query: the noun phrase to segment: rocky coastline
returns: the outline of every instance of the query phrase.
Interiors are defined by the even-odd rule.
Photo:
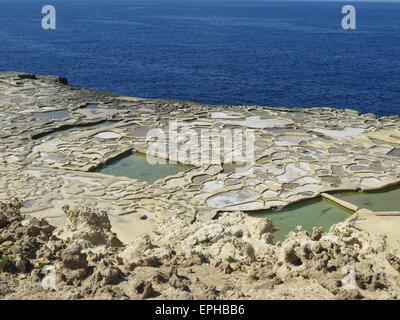
[[[280,207],[336,190],[375,190],[398,184],[400,180],[400,118],[396,116],[378,118],[372,114],[360,114],[356,111],[321,108],[304,109],[264,108],[253,106],[211,106],[190,102],[135,98],[68,86],[65,78],[7,72],[0,75],[0,298],[5,299],[396,299],[400,297],[400,238],[394,231],[400,224],[396,207],[390,215],[379,215],[367,210],[359,210],[346,220],[324,231],[317,227],[308,233],[300,226],[282,242],[273,243],[275,228],[270,220],[250,217],[243,212]],[[183,152],[176,155],[179,163],[193,166],[186,171],[160,179],[152,184],[125,177],[116,177],[93,171],[97,168],[129,151],[147,153],[152,142],[148,135],[150,130],[167,128],[170,121],[176,121],[181,134],[205,130],[220,138],[224,130],[253,130],[255,162],[246,171],[240,171],[235,163],[204,163]],[[45,136],[58,130],[98,124],[109,120],[110,125],[73,131],[53,137]],[[55,271],[55,287],[44,289],[46,265]],[[200,151],[206,153],[211,147],[200,146]],[[177,144],[194,146],[184,139]],[[158,152],[157,157],[169,158],[168,154]],[[170,143],[171,134],[164,137]]]

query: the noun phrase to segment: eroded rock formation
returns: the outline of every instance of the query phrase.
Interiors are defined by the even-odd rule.
[[[64,228],[56,229],[42,219],[24,219],[20,212],[21,202],[17,200],[0,203],[0,299],[6,299],[161,299],[397,299],[400,293],[399,253],[387,246],[384,236],[371,234],[359,229],[350,222],[337,223],[326,233],[316,227],[310,235],[300,227],[283,241],[273,245],[274,226],[267,218],[261,222],[240,212],[224,212],[215,220],[190,223],[181,217],[173,217],[156,223],[153,233],[141,235],[128,245],[122,245],[111,231],[107,215],[87,208],[65,209],[68,221]],[[48,275],[43,274],[50,267],[55,269],[55,287],[45,286]]]

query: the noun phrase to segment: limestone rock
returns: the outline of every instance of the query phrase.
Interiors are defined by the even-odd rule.
[[[142,280],[136,283],[135,286],[134,285],[136,291],[139,295],[140,299],[147,299],[152,297],[155,293],[154,289],[151,282],[150,281],[146,281]]]
[[[388,253],[386,256],[386,259],[393,268],[400,273],[400,258],[392,253]]]
[[[67,221],[64,229],[58,236],[72,240],[82,239],[90,242],[92,246],[105,245],[111,247],[121,247],[122,245],[121,241],[117,238],[116,234],[111,231],[111,225],[106,212],[93,210],[86,207],[73,209],[71,209],[66,205],[63,209],[67,217]]]
[[[96,269],[94,275],[94,281],[95,281],[104,285],[114,285],[118,283],[121,279],[122,274],[120,270],[111,263],[108,261],[102,260],[97,264]]]

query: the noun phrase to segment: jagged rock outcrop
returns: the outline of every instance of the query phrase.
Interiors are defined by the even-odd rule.
[[[0,202],[0,213],[2,224],[0,228],[0,298],[71,299],[282,299],[397,299],[400,293],[399,282],[399,254],[388,246],[384,236],[366,233],[350,222],[335,224],[326,234],[318,227],[310,234],[301,227],[288,235],[284,241],[273,244],[272,239],[275,228],[270,221],[250,217],[241,212],[224,212],[216,219],[205,222],[188,223],[184,218],[174,217],[157,223],[152,233],[141,235],[130,244],[124,245],[113,235],[107,214],[94,211],[87,208],[65,209],[68,221],[64,227],[56,230],[45,221],[34,218],[27,220],[20,214],[21,201]],[[45,272],[54,271],[54,286],[45,286],[52,278]]]
[[[116,234],[111,231],[111,225],[106,212],[92,209],[86,207],[73,209],[66,205],[63,209],[67,219],[66,225],[59,234],[60,237],[71,241],[77,239],[86,240],[93,246],[104,245],[110,247],[121,247],[122,245],[121,241],[117,238]]]

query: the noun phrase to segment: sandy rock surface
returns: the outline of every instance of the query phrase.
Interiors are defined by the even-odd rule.
[[[70,204],[107,211],[114,230],[122,242],[129,243],[142,231],[150,232],[157,219],[183,216],[188,221],[197,220],[208,221],[218,211],[243,211],[276,208],[338,190],[367,190],[383,188],[400,182],[400,116],[378,117],[372,114],[361,114],[356,111],[327,108],[282,108],[251,106],[212,106],[194,102],[126,97],[104,92],[68,86],[65,78],[47,77],[17,72],[0,72],[0,202],[17,197],[24,201],[23,213],[30,217],[45,218],[53,225],[60,227],[67,221],[61,207]],[[92,172],[104,165],[133,152],[147,154],[153,150],[159,159],[175,158],[179,162],[193,167],[175,174],[160,175],[153,184],[127,177]],[[391,244],[400,246],[398,232],[400,216],[367,218],[363,226],[376,232],[385,231]],[[236,131],[252,141],[248,150],[224,150],[231,139],[225,139]],[[174,145],[176,141],[177,155],[162,149],[165,144]],[[254,159],[248,161],[247,151],[254,152]],[[210,161],[210,151],[215,152],[215,161]],[[157,130],[162,130],[163,136],[157,138]]]

